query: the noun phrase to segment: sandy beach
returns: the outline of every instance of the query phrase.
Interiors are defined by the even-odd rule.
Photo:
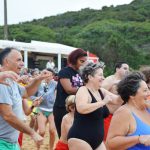
[[[31,138],[31,137],[25,134],[24,133],[23,140],[22,150],[36,150],[36,146],[34,142]],[[48,128],[48,124],[47,126],[46,133],[44,138],[43,145],[42,144],[40,150],[49,150],[49,137]],[[27,119],[27,124],[29,124],[30,118],[29,116]]]

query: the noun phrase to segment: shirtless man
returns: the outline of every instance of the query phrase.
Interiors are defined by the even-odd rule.
[[[117,62],[115,66],[115,72],[114,74],[109,76],[106,78],[105,79],[103,82],[102,87],[115,94],[117,94],[116,87],[117,83],[126,75],[129,73],[129,67],[127,63],[125,62]]]
[[[117,94],[117,85],[120,80],[126,75],[129,73],[129,65],[125,62],[117,62],[115,66],[115,72],[114,74],[109,76],[106,78],[105,79],[102,84],[102,87],[115,94]],[[104,140],[106,140],[106,138],[108,130],[112,116],[113,115],[108,115],[110,116],[104,120],[104,124],[105,132]],[[109,104],[108,106],[111,111],[112,114],[122,105],[122,101],[118,101],[118,104],[114,105],[115,104]]]

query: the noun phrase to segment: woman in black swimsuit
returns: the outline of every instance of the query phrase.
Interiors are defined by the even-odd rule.
[[[103,65],[99,63],[95,64],[96,63],[89,62],[82,68],[81,72],[82,78],[85,84],[85,86],[80,87],[76,95],[75,104],[76,102],[76,108],[74,122],[68,134],[68,140],[69,150],[95,150],[93,149],[102,150],[106,150],[105,146],[102,141],[103,141],[104,131],[104,126],[103,119],[108,116],[109,112],[109,110],[106,105],[108,102],[115,103],[118,97],[118,96],[115,95],[104,89],[100,88],[103,80],[104,80],[103,73]]]

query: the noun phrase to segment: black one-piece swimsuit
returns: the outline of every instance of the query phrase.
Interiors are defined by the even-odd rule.
[[[75,112],[74,121],[72,126],[69,131],[68,135],[68,139],[73,138],[77,138],[86,141],[91,146],[93,150],[95,149],[102,143],[104,135],[104,118],[108,116],[109,115],[109,111],[107,107],[106,106],[99,108],[91,113],[85,114],[81,114],[76,111],[78,110],[75,110]],[[89,90],[88,90],[90,94],[92,99],[91,103],[93,103],[97,102],[97,101]],[[99,90],[102,100],[104,97],[101,91]]]

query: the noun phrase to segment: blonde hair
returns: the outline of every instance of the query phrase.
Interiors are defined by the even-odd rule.
[[[75,95],[69,95],[66,99],[65,101],[66,103],[65,107],[66,105],[66,110],[69,112],[71,112],[71,109],[70,111],[69,106],[75,106]]]

